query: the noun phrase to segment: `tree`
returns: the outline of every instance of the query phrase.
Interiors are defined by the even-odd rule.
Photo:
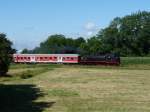
[[[24,54],[28,54],[29,50],[25,48],[26,49],[23,49],[21,53]]]
[[[12,58],[10,57],[12,57],[11,54],[12,54],[16,51],[13,49],[12,49],[11,45],[12,47],[12,42],[7,39],[5,34],[1,33],[3,34],[0,34],[0,75],[5,75],[7,72]]]
[[[86,40],[82,37],[80,37],[74,40],[75,46],[76,47],[80,47],[81,44],[86,43]]]
[[[84,55],[98,55],[101,51],[101,39],[96,37],[97,36],[94,36],[88,39],[87,40],[86,44],[85,42],[81,43],[80,48],[82,50],[81,54]]]
[[[45,41],[41,42],[39,47],[36,47],[32,50],[30,50],[24,49],[22,53],[31,53],[35,54],[33,53],[40,54],[54,54],[65,53],[70,54],[79,53],[81,51],[80,46],[82,44],[86,42],[83,37],[80,37],[76,39],[70,38],[66,38],[64,35],[60,34],[56,34],[54,35],[50,35]]]
[[[141,56],[148,55],[150,52],[150,13],[145,11],[141,12],[139,10],[139,12],[131,14],[121,18],[118,17],[113,20],[108,27],[100,31],[97,36],[99,37],[97,38],[101,38],[102,44],[101,50],[105,52],[117,52],[121,54],[123,56]]]
[[[66,40],[65,36],[60,34],[55,34],[57,35],[53,35],[49,36],[47,40],[43,42],[41,42],[39,52],[42,53],[47,53],[45,54],[49,53],[47,54],[60,53],[62,49],[62,47],[63,49],[66,44]]]

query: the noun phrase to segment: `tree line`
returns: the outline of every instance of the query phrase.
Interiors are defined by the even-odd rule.
[[[110,23],[109,26],[105,28],[100,30],[96,35],[89,38],[90,39],[85,39],[84,37],[80,37],[76,39],[64,37],[66,36],[59,34],[49,36],[48,39],[43,42],[41,42],[39,47],[37,47],[32,50],[25,49],[21,52],[24,53],[51,53],[49,54],[56,53],[78,53],[82,55],[96,55],[106,53],[118,53],[122,56],[145,56],[150,55],[150,12],[142,11],[143,12],[139,11],[140,12],[133,13],[133,14],[122,17],[118,17],[114,18]]]

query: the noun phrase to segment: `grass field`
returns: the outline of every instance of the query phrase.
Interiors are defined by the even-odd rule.
[[[150,57],[142,57],[132,58],[126,57],[128,58],[122,58],[122,65],[118,66],[109,67],[111,66],[93,66],[71,65],[42,65],[44,64],[36,65],[21,65],[23,64],[15,65],[16,64],[11,65],[10,70],[7,77],[0,77],[0,112],[150,112]]]

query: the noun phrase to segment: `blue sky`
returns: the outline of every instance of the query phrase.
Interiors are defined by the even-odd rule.
[[[31,49],[38,45],[42,41],[46,39],[49,35],[56,34],[63,34],[69,37],[73,37],[75,38],[79,36],[83,36],[86,38],[97,33],[98,30],[107,26],[114,17],[121,17],[131,13],[136,12],[140,10],[150,11],[150,0],[0,0],[0,32],[6,33],[8,38],[13,41],[15,48],[19,49],[27,48]]]

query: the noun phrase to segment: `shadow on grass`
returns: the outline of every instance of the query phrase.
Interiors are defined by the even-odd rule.
[[[13,77],[9,74],[5,74],[7,75],[0,75],[0,78],[9,78]]]
[[[56,102],[35,102],[36,99],[45,95],[37,88],[35,87],[37,86],[31,85],[0,85],[0,112],[41,112],[46,108],[53,106],[53,104]]]

